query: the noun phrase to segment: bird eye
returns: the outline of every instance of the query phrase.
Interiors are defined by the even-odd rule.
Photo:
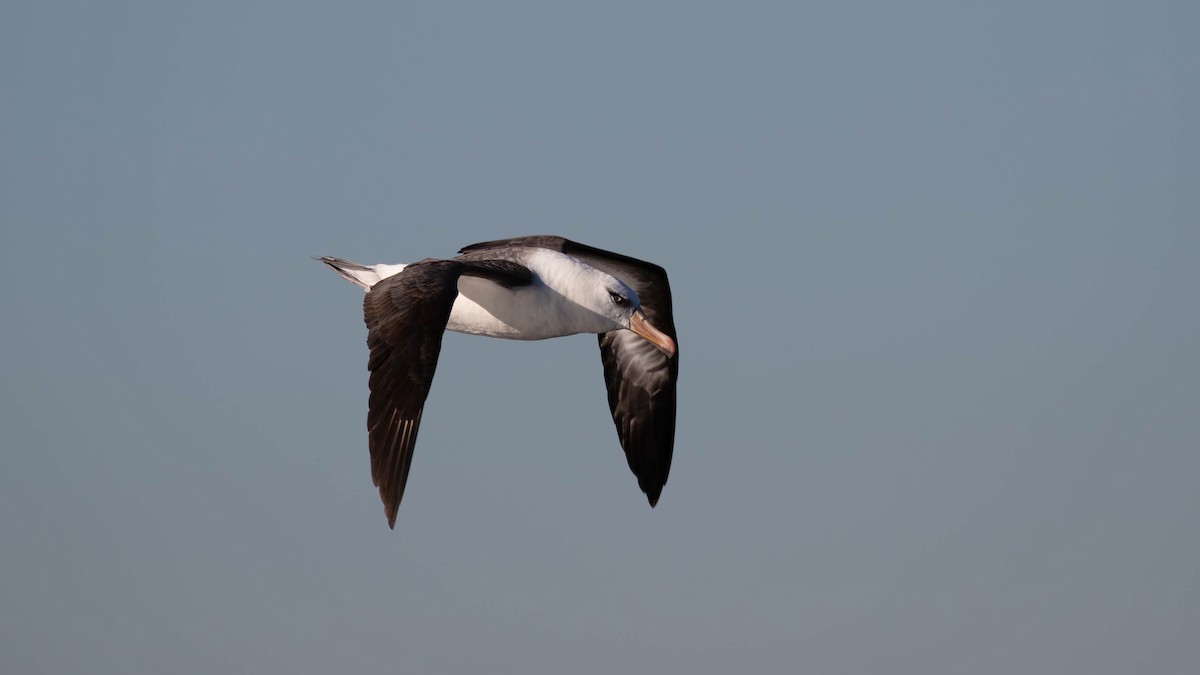
[[[615,292],[609,292],[610,298],[613,303],[619,306],[625,306],[629,301],[621,295]]]

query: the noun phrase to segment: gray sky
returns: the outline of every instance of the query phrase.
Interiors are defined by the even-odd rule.
[[[1199,5],[1190,2],[642,3],[6,3],[0,14],[0,429],[0,672],[64,672],[1069,673],[1193,672],[1200,660],[1200,415],[1200,270]],[[308,258],[316,254],[385,263],[448,255],[474,241],[555,232],[665,265],[675,291],[682,366],[675,465],[658,508],[650,510],[627,468],[608,415],[594,337],[527,344],[448,335],[396,531],[389,531],[368,472],[366,358],[359,291]]]

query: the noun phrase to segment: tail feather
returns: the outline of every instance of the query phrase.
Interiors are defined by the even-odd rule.
[[[383,279],[398,273],[404,269],[406,265],[389,265],[385,264],[365,265],[342,259],[326,256],[315,258],[324,263],[340,276],[361,288],[365,291],[369,291],[371,287]]]

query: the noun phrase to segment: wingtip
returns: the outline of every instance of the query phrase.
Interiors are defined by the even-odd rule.
[[[656,507],[657,504],[661,495],[661,487],[657,490],[651,491],[647,491],[646,494],[650,507],[652,508]]]

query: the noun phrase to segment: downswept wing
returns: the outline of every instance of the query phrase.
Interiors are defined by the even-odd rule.
[[[532,279],[531,271],[515,263],[498,261],[425,260],[408,266],[400,273],[385,279],[373,286],[364,299],[364,316],[368,331],[370,390],[368,430],[373,482],[379,489],[389,524],[393,529],[407,479],[424,403],[429,393],[440,352],[442,337],[458,292],[457,281],[462,275],[482,277],[507,287],[530,284]]]
[[[676,389],[679,356],[668,357],[643,338],[627,329],[598,335],[610,410],[630,468],[636,477],[651,506],[655,505],[668,478],[672,459],[676,416]],[[481,243],[463,248],[460,253],[478,256],[488,249],[513,246],[545,248],[565,253],[622,280],[639,295],[642,310],[653,325],[678,343],[673,317],[671,293],[666,271],[658,265],[554,236],[529,236]]]

